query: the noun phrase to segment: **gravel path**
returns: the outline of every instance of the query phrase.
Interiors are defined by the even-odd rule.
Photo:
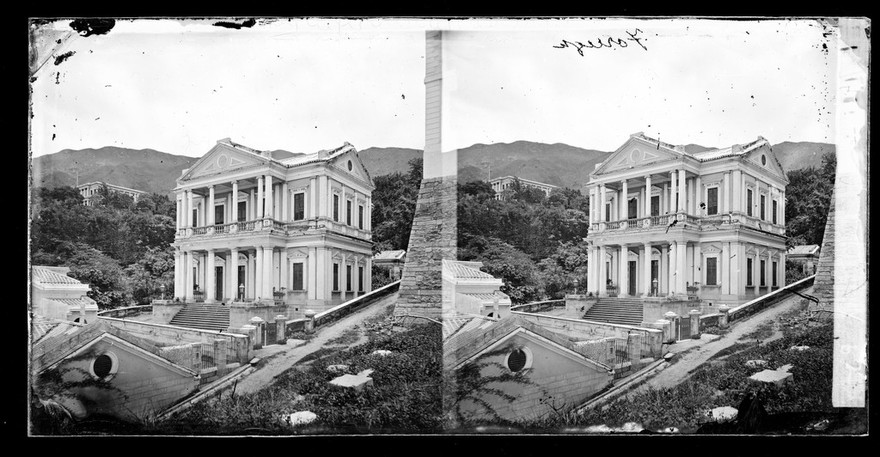
[[[269,385],[275,377],[293,366],[305,356],[325,346],[327,342],[339,336],[346,330],[360,324],[368,318],[387,312],[387,308],[397,302],[398,295],[395,293],[375,303],[353,313],[333,323],[326,327],[320,328],[313,338],[304,344],[287,349],[283,346],[267,346],[266,349],[273,349],[269,354],[277,354],[267,361],[266,364],[248,376],[239,381],[235,390],[236,394],[255,392]],[[365,341],[362,335],[359,341]],[[257,356],[260,356],[261,351],[257,351]]]
[[[754,331],[761,325],[767,322],[775,322],[779,316],[794,308],[801,302],[802,298],[796,295],[792,295],[762,311],[732,325],[729,332],[713,340],[700,343],[695,347],[682,355],[676,355],[673,363],[640,386],[632,391],[628,395],[644,391],[650,387],[657,388],[665,388],[675,386],[685,380],[693,370],[701,365],[718,352],[739,342],[749,341],[744,336]],[[677,352],[695,344],[689,342],[690,344],[677,343],[669,346],[668,351]],[[812,293],[812,287],[801,292],[807,294]]]

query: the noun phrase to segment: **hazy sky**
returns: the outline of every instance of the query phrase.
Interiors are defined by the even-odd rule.
[[[34,157],[68,148],[77,149],[110,145],[137,149],[149,148],[180,155],[199,156],[210,150],[218,139],[229,137],[234,141],[258,149],[284,149],[296,152],[309,152],[337,147],[347,140],[360,150],[373,146],[423,147],[424,95],[424,32],[409,21],[312,21],[284,19],[237,30],[213,26],[214,21],[141,20],[119,21],[107,35],[76,36],[54,55],[76,51],[57,67],[52,59],[41,68],[33,85],[32,153]],[[49,29],[69,30],[69,20],[45,26]]]
[[[833,142],[833,76],[832,63],[821,45],[828,42],[820,23],[809,20],[726,21],[716,20],[649,20],[597,19],[565,21],[526,21],[533,31],[455,32],[449,35],[447,66],[454,69],[450,134],[444,138],[447,147],[465,147],[475,143],[491,143],[529,140],[550,143],[560,142],[582,147],[610,151],[622,145],[630,134],[641,131],[670,143],[722,147],[754,140],[759,134],[773,143],[785,141]],[[556,48],[563,41],[598,44],[598,38],[630,38],[629,31],[642,40],[646,50],[629,40],[626,47],[582,49],[582,57],[574,47]]]
[[[716,20],[532,20],[528,21],[294,20],[284,19],[237,30],[212,26],[213,20],[120,20],[108,34],[82,37],[75,34],[38,70],[33,87],[32,154],[38,156],[63,150],[112,145],[136,149],[149,148],[180,155],[200,156],[225,136],[253,148],[312,152],[350,142],[357,148],[392,146],[422,149],[424,145],[424,30],[440,26],[460,30],[448,36],[444,83],[449,90],[444,146],[461,148],[472,144],[528,140],[612,151],[638,130],[675,144],[695,143],[720,147],[750,141],[761,135],[774,143],[785,141],[833,142],[832,58],[821,47],[828,40],[820,23],[809,20],[722,21]],[[564,40],[584,42],[626,37],[635,32],[647,50],[630,40],[627,47],[593,49],[553,48]],[[48,36],[64,36],[69,20],[43,26]],[[76,53],[56,66],[53,57],[71,51]]]

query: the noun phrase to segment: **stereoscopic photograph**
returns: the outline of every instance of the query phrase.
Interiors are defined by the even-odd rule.
[[[28,436],[584,435],[867,435],[867,150],[870,20],[866,18],[585,17],[581,18],[71,18],[29,18]]]

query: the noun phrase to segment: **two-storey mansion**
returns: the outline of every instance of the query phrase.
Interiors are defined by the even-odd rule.
[[[594,170],[585,189],[590,199],[590,228],[587,240],[590,244],[588,291],[601,296],[614,295],[636,297],[696,294],[703,300],[721,304],[737,304],[785,286],[785,187],[788,181],[768,142],[761,137],[748,144],[688,153],[684,147],[667,144],[637,133]]]
[[[182,301],[282,303],[301,313],[303,305],[318,312],[370,291],[372,251],[371,232],[371,194],[374,186],[354,147],[347,143],[336,149],[278,159],[269,151],[258,151],[235,143],[228,139],[221,140],[189,169],[184,170],[175,189],[178,210],[174,296]]]

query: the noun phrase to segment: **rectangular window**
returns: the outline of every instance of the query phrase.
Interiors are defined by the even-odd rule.
[[[198,210],[194,209],[192,212],[192,227],[198,227]]]
[[[760,197],[760,219],[762,220],[766,220],[765,212],[766,208],[766,198],[763,194]]]
[[[706,257],[706,285],[717,285],[717,258],[713,257]]]
[[[364,229],[364,206],[362,205],[358,205],[358,228],[362,230]]]
[[[292,263],[293,270],[292,275],[292,290],[304,290],[303,283],[303,263]]]
[[[305,217],[305,206],[304,201],[305,193],[294,193],[294,202],[293,220],[303,220]]]
[[[651,215],[654,216],[658,216],[660,213],[660,196],[652,196],[651,199]]]
[[[359,279],[358,284],[359,284],[358,288],[359,292],[364,292],[364,267],[363,267],[358,266],[358,277]]]
[[[707,215],[713,215],[718,214],[718,187],[707,188]]]
[[[606,203],[605,210],[605,219],[606,221],[610,221],[611,219],[611,205],[610,203]]]
[[[777,200],[773,200],[772,203],[772,223],[774,224],[778,224],[777,220],[778,205]]]
[[[628,219],[634,219],[638,218],[638,200],[634,198],[628,201]]]
[[[225,224],[224,223],[225,206],[223,205],[218,205],[214,207],[215,211],[215,225]]]
[[[339,264],[335,263],[333,265],[333,280],[332,287],[333,291],[339,291]]]
[[[346,224],[350,226],[352,225],[352,201],[347,199],[346,204]]]
[[[335,221],[339,221],[339,196],[334,194],[333,197],[333,220]]]
[[[772,280],[772,284],[773,288],[778,286],[777,277],[777,273],[778,269],[776,260],[771,263],[772,272],[771,276]]]
[[[351,292],[352,290],[352,266],[350,265],[346,265],[346,291]]]
[[[747,274],[746,281],[746,285],[749,286],[753,286],[753,279],[752,281],[753,273],[753,259],[746,259]]]
[[[760,262],[760,286],[764,287],[765,285],[766,287],[766,261],[762,260]]]
[[[242,202],[238,202],[237,209],[237,221],[242,222],[247,220],[247,203],[243,201]]]
[[[753,192],[750,188],[747,191],[747,215],[751,217],[752,215],[753,217]]]

